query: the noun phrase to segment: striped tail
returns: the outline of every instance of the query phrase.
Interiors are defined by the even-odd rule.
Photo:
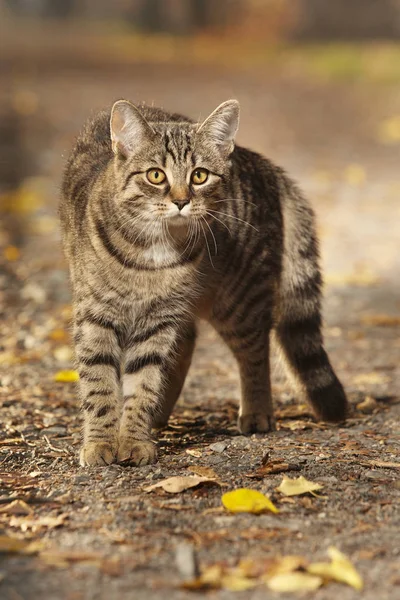
[[[285,233],[284,253],[279,312],[275,324],[275,335],[289,371],[296,383],[312,406],[317,417],[325,421],[339,422],[345,419],[348,406],[345,392],[331,365],[323,344],[321,310],[321,294],[322,280],[318,262],[319,258],[318,245],[316,236],[313,211],[297,189],[285,179],[285,190],[283,202],[283,213]]]

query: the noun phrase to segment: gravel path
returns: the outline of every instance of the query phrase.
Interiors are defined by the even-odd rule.
[[[41,543],[29,554],[5,552],[0,561],[0,598],[7,600],[52,600],[189,598],[194,593],[181,588],[185,570],[193,570],[192,552],[202,568],[222,561],[232,566],[248,556],[254,561],[291,553],[313,561],[326,559],[326,549],[334,545],[348,556],[366,581],[363,593],[337,583],[328,583],[311,596],[321,600],[361,598],[391,600],[400,597],[399,439],[400,387],[400,261],[398,251],[398,146],[386,147],[379,142],[379,124],[393,113],[400,88],[394,84],[380,90],[367,84],[326,83],[272,72],[260,79],[257,73],[198,70],[138,66],[113,73],[74,71],[9,73],[0,97],[3,125],[11,126],[7,105],[17,106],[18,154],[25,156],[20,193],[12,201],[13,211],[4,214],[0,227],[2,344],[0,353],[2,421],[0,432],[0,553],[6,536]],[[318,214],[326,277],[326,345],[352,402],[352,414],[344,427],[316,423],[301,400],[295,399],[278,366],[273,377],[279,429],[269,436],[242,437],[235,427],[239,391],[235,362],[210,329],[204,327],[184,393],[167,429],[159,434],[160,458],[158,464],[141,468],[80,469],[76,458],[80,440],[80,419],[73,384],[53,382],[55,373],[71,366],[68,330],[70,312],[67,276],[60,250],[56,217],[57,189],[63,162],[75,134],[90,111],[119,97],[150,101],[197,116],[233,95],[243,103],[240,142],[264,152],[292,172],[312,199]],[[281,513],[231,515],[221,507],[221,493],[239,487],[250,487],[268,494]],[[174,475],[191,475],[213,472],[218,484],[203,485],[177,494],[143,488]],[[301,476],[324,485],[320,495],[286,498],[275,490],[284,476]],[[246,592],[215,591],[214,598],[275,598],[262,584]],[[16,498],[26,503],[9,507]]]

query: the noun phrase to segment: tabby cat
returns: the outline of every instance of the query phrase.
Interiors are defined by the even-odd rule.
[[[60,211],[65,252],[69,264],[73,290],[75,348],[84,420],[84,439],[80,457],[80,465],[106,465],[119,460],[141,465],[156,461],[157,451],[150,430],[165,426],[182,389],[188,371],[196,339],[196,324],[199,319],[207,320],[231,349],[238,363],[241,381],[241,399],[238,424],[241,433],[268,432],[274,428],[269,361],[271,333],[275,336],[292,376],[320,419],[333,422],[344,420],[348,403],[343,388],[333,370],[323,346],[321,330],[321,282],[313,210],[284,171],[260,155],[234,144],[239,120],[239,103],[233,99],[223,103],[202,123],[149,106],[135,106],[122,99],[90,121],[78,139],[65,170]]]

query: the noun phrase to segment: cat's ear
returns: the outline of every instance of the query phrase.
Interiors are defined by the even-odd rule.
[[[115,102],[112,108],[110,122],[110,132],[113,152],[126,157],[137,147],[141,145],[146,139],[154,137],[154,132],[149,124],[136,107],[129,102],[124,100],[120,100]]]
[[[229,155],[233,151],[235,139],[239,123],[239,115],[240,109],[238,101],[234,100],[228,100],[217,107],[205,121],[200,126],[197,131],[200,135],[205,136],[217,145],[223,154]]]

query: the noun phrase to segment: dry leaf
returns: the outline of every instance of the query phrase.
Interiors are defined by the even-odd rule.
[[[179,493],[191,488],[196,487],[204,483],[208,483],[219,484],[216,480],[212,478],[192,475],[194,476],[177,476],[168,478],[150,486],[144,488],[144,491],[149,492],[160,487],[169,493]]]
[[[267,584],[270,589],[276,592],[292,592],[313,591],[317,589],[322,585],[323,581],[322,577],[301,572],[291,572],[293,573],[278,574],[267,580]]]
[[[279,424],[279,428],[282,429],[288,429],[292,431],[309,429],[318,427],[319,429],[319,426],[314,423],[310,421],[294,420],[286,422],[282,422]]]
[[[306,480],[303,476],[301,476],[295,479],[291,479],[285,476],[284,476],[282,481],[280,485],[276,489],[284,495],[289,496],[301,495],[307,493],[312,493],[318,490],[322,489],[323,485]]]
[[[308,573],[319,576],[327,580],[332,580],[344,583],[358,590],[363,589],[363,580],[347,557],[337,549],[331,546],[328,550],[328,554],[331,559],[331,563],[311,563],[307,569]]]
[[[15,246],[9,245],[11,246],[7,246],[4,250],[4,255],[6,259],[10,262],[17,261],[20,256],[20,250]]]
[[[88,564],[101,567],[104,557],[102,554],[96,552],[62,551],[52,550],[39,553],[41,560],[47,564],[58,567],[67,567],[72,563],[78,563],[82,562]]]
[[[230,569],[222,565],[217,564],[209,567],[204,570],[199,577],[193,580],[187,581],[182,584],[183,588],[192,590],[217,589],[225,589],[231,591],[244,591],[255,587],[258,583],[258,581],[247,577],[242,574],[238,568]]]
[[[328,272],[324,277],[325,283],[333,285],[351,285],[363,287],[367,287],[377,285],[380,281],[380,277],[375,273],[371,271],[366,268],[362,269],[358,269],[357,272],[344,273],[340,273]]]
[[[204,466],[197,466],[196,465],[188,467],[188,470],[198,475],[203,477],[207,477],[213,479],[217,479],[218,477],[214,470],[212,468]]]
[[[267,475],[280,473],[293,470],[296,471],[300,470],[302,468],[300,466],[292,463],[280,462],[275,462],[271,461],[266,464],[259,467],[259,468],[252,472],[244,474],[247,478],[261,479],[265,478]]]
[[[11,537],[4,535],[0,535],[0,554],[5,553],[33,554],[37,553],[43,548],[43,544],[40,542],[35,542],[27,541],[16,538]]]
[[[245,512],[248,513],[259,514],[268,511],[275,513],[280,512],[269,499],[267,496],[256,490],[241,488],[225,493],[221,498],[223,506],[232,513],[241,513]]]
[[[9,504],[4,506],[5,507],[0,508],[0,513],[4,513],[12,515],[24,515],[33,514],[32,508],[25,502],[21,500],[15,500]]]
[[[377,314],[375,315],[368,315],[364,316],[361,320],[362,324],[369,326],[378,326],[389,327],[400,326],[400,316],[391,316],[383,314]]]
[[[54,379],[57,382],[75,382],[79,380],[79,375],[77,371],[73,370],[61,370],[55,374]]]
[[[371,465],[375,467],[386,468],[400,468],[400,463],[398,462],[389,462],[377,460],[373,460],[369,461]]]
[[[356,385],[365,386],[374,385],[378,385],[387,383],[388,377],[384,374],[377,372],[371,372],[369,373],[363,373],[358,375],[353,378],[353,383]]]
[[[32,516],[26,517],[20,517],[14,516],[10,519],[9,526],[12,527],[17,527],[21,529],[21,531],[25,532],[29,530],[35,532],[43,528],[53,529],[64,525],[65,521],[68,517],[68,515],[62,514],[55,517],[49,516],[36,517]]]
[[[202,454],[202,452],[198,450],[192,449],[188,449],[187,448],[186,453],[197,458],[201,458]]]
[[[378,406],[378,405],[375,399],[369,396],[367,396],[364,400],[356,405],[356,408],[360,411],[365,414],[369,414],[373,412]]]

